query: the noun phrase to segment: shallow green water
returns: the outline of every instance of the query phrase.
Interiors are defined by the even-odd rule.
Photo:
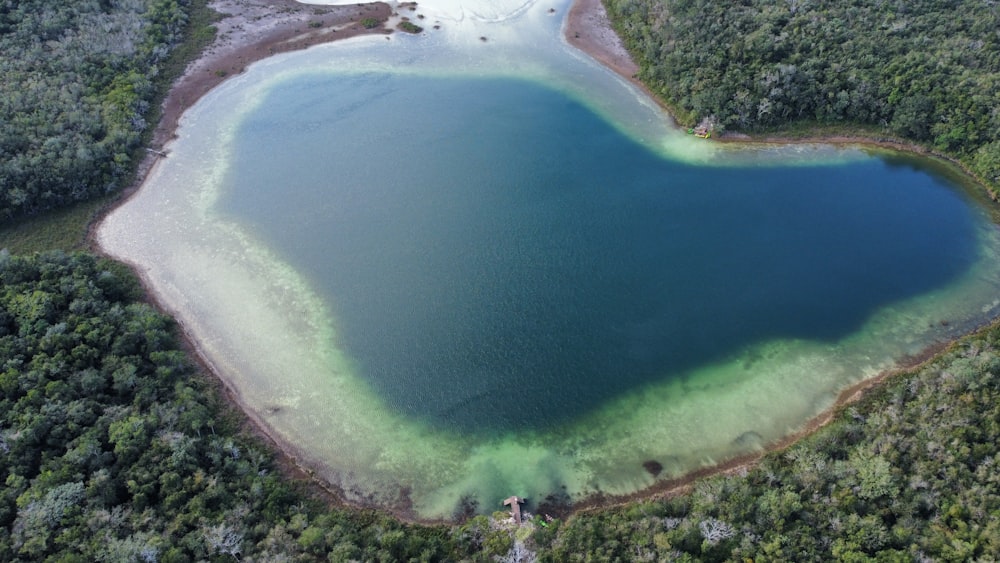
[[[829,407],[840,390],[995,315],[1000,305],[1000,233],[950,185],[905,157],[876,158],[854,147],[725,147],[680,135],[649,99],[559,40],[559,21],[544,4],[486,2],[472,11],[449,3],[425,19],[442,24],[440,32],[360,39],[263,61],[208,95],[186,113],[177,138],[139,192],[101,224],[97,239],[108,253],[134,264],[247,411],[298,460],[354,501],[407,509],[420,518],[448,518],[465,501],[488,513],[511,493],[530,498],[529,510],[551,494],[575,501],[597,493],[626,494],[780,440]],[[652,459],[664,467],[656,478],[642,466]]]

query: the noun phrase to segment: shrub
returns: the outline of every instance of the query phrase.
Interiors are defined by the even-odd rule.
[[[409,21],[404,21],[399,24],[399,29],[408,33],[415,34],[421,33],[423,30],[423,28]]]

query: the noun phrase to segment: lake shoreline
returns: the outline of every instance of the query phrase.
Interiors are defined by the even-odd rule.
[[[381,2],[351,6],[325,6],[304,4],[291,0],[272,0],[268,2],[249,0],[214,0],[209,6],[225,15],[217,24],[216,40],[197,58],[193,60],[171,89],[163,104],[163,115],[155,131],[152,143],[154,148],[163,146],[173,139],[182,114],[208,92],[232,76],[239,75],[251,64],[277,54],[301,50],[313,46],[363,35],[384,34],[392,33],[383,25],[393,12],[389,5]],[[380,22],[378,26],[367,29],[359,22],[365,18],[373,18]]]
[[[215,38],[198,56],[189,61],[185,70],[175,81],[163,99],[158,123],[154,127],[145,157],[137,163],[133,181],[123,189],[118,199],[101,212],[88,229],[89,247],[94,248],[94,230],[107,214],[123,203],[140,188],[157,162],[169,154],[169,145],[175,139],[182,115],[206,94],[225,81],[242,73],[249,65],[277,54],[301,50],[317,45],[364,35],[388,35],[393,32],[384,25],[393,13],[388,4],[381,2],[348,6],[323,6],[303,4],[293,0],[211,0],[208,7],[220,14],[220,19],[213,24],[217,30]],[[368,29],[360,24],[361,19],[371,17],[380,22],[378,26]]]
[[[151,148],[168,151],[183,112],[213,88],[231,76],[239,74],[248,65],[276,54],[364,34],[390,34],[383,26],[368,31],[357,25],[341,31],[321,33],[315,30],[338,25],[349,25],[368,6],[387,19],[392,8],[382,3],[342,8],[305,5],[289,0],[277,0],[273,5],[281,7],[266,17],[254,20],[260,5],[232,0],[212,3],[214,8],[224,4],[228,16],[219,22],[220,33],[210,47],[189,65],[187,71],[177,81],[164,102],[163,116],[156,128]],[[888,370],[843,390],[831,408],[806,423],[801,430],[759,451],[698,470],[679,478],[663,480],[646,489],[624,496],[596,496],[565,506],[565,514],[618,505],[625,502],[676,495],[688,490],[695,481],[714,475],[739,473],[750,467],[768,452],[783,449],[829,423],[848,405],[863,397],[867,391],[891,377],[933,359],[952,344],[942,343],[928,348],[916,358],[901,361],[898,368]],[[226,400],[243,414],[247,431],[272,444],[276,451],[275,462],[288,477],[305,483],[335,505],[381,509],[405,521],[433,524],[443,523],[418,518],[404,507],[389,507],[350,503],[331,483],[316,476],[303,455],[296,455],[295,448],[272,435],[260,419],[245,409],[238,393],[205,358],[181,321],[177,320],[184,346],[218,385]],[[564,24],[566,41],[609,67],[656,101],[656,96],[635,77],[638,69],[611,28],[600,0],[575,0]],[[812,143],[864,145],[897,149],[926,156],[934,154],[918,146],[843,136],[791,139],[776,137],[762,139],[734,135],[722,137],[722,142]],[[122,203],[139,188],[159,158],[151,153],[140,167],[134,184],[125,192],[116,205]],[[130,265],[140,278],[148,299],[158,310],[170,312],[151,290],[153,285],[136,265]],[[309,21],[325,18],[320,28],[309,28]],[[315,10],[330,8],[330,13],[316,15]],[[92,246],[100,253],[91,231]],[[254,29],[249,32],[246,26],[251,22]]]
[[[211,374],[207,382],[220,393],[220,398],[240,414],[243,431],[269,445],[275,455],[274,464],[288,480],[302,484],[329,505],[362,509],[380,508],[402,520],[417,521],[408,511],[384,507],[357,505],[346,500],[346,496],[332,484],[314,475],[314,470],[300,460],[306,457],[270,432],[264,422],[245,408],[239,394],[204,355],[200,347],[183,322],[166,303],[156,296],[155,285],[138,265],[109,256],[97,242],[96,229],[105,217],[139,191],[161,158],[169,155],[169,145],[177,136],[177,130],[184,112],[221,83],[240,74],[251,64],[279,54],[364,35],[388,35],[393,32],[383,23],[393,14],[390,5],[381,2],[348,6],[321,6],[304,4],[291,0],[215,0],[209,6],[223,16],[215,24],[217,31],[215,40],[190,62],[182,75],[176,79],[162,102],[160,118],[154,129],[148,148],[152,150],[137,165],[133,181],[123,189],[116,200],[101,211],[88,227],[86,248],[98,255],[126,263],[136,275],[144,293],[143,300],[158,311],[170,316],[176,324],[181,347],[205,374]],[[360,24],[361,14],[381,21],[377,27],[366,29]],[[309,26],[310,22],[319,22],[319,26]]]
[[[960,341],[962,337],[932,345],[914,356],[901,359],[896,366],[841,390],[832,406],[805,423],[801,429],[777,442],[766,445],[761,451],[742,455],[677,477],[658,481],[648,488],[626,495],[600,495],[571,504],[564,509],[566,513],[597,510],[644,500],[673,497],[690,491],[695,482],[710,476],[743,474],[769,453],[785,449],[829,424],[846,408],[860,400],[869,392],[892,378],[911,372],[934,360]],[[638,88],[665,111],[676,126],[680,126],[671,107],[658,98],[637,76],[639,69],[613,29],[601,0],[574,0],[563,30],[566,41],[607,67]],[[990,199],[997,203],[997,194],[977,178],[964,164],[953,158],[917,144],[892,138],[880,138],[845,132],[798,135],[773,133],[758,136],[733,132],[705,141],[728,144],[751,145],[824,144],[839,146],[857,146],[893,150],[928,158],[936,158],[958,167],[971,178],[977,181]],[[968,336],[1000,324],[1000,320],[993,320],[971,331]]]
[[[940,342],[930,345],[917,354],[900,360],[897,366],[883,371],[874,376],[860,381],[841,390],[832,406],[806,422],[802,428],[776,442],[764,446],[760,451],[740,455],[722,462],[702,468],[678,477],[658,481],[648,488],[626,495],[600,495],[571,505],[571,512],[585,512],[620,506],[633,502],[674,497],[690,492],[697,481],[719,475],[731,476],[744,474],[768,454],[786,449],[823,428],[835,420],[846,408],[862,399],[870,392],[893,378],[915,372],[948,351],[962,339],[958,338],[952,341]],[[1000,324],[1000,321],[992,321],[976,329],[970,335]]]
[[[771,145],[824,144],[836,146],[858,146],[893,150],[928,158],[935,158],[957,167],[965,174],[978,183],[987,197],[995,203],[1000,203],[1000,195],[970,169],[966,164],[951,156],[923,145],[891,136],[869,132],[861,128],[854,130],[850,127],[831,126],[829,131],[824,131],[824,125],[816,124],[813,129],[801,134],[779,130],[775,132],[752,134],[740,132],[724,132],[707,142],[742,145]],[[643,92],[668,114],[675,126],[681,127],[676,117],[676,110],[662,100],[638,78],[639,67],[633,60],[619,37],[614,31],[601,0],[574,0],[566,20],[563,32],[567,42],[618,74]]]

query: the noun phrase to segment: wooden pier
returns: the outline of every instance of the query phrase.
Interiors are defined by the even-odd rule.
[[[511,496],[503,501],[503,505],[511,507],[512,518],[517,526],[521,526],[521,513],[520,504],[525,503],[524,499],[517,496]]]

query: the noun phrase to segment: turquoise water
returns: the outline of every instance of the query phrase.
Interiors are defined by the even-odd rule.
[[[578,102],[539,84],[517,79],[425,78],[373,72],[349,75],[307,74],[271,89],[238,128],[216,211],[240,224],[305,277],[338,321],[337,347],[389,408],[437,429],[496,437],[512,431],[542,431],[576,420],[615,399],[719,363],[738,361],[750,348],[780,339],[832,345],[855,334],[881,309],[941,289],[968,273],[979,256],[978,230],[984,222],[958,191],[911,160],[865,157],[827,165],[699,167],[668,160],[628,138]]]
[[[552,493],[571,502],[601,495],[626,495],[781,440],[830,408],[840,391],[995,316],[1000,309],[1000,231],[980,208],[918,160],[851,147],[727,145],[697,140],[676,130],[657,106],[623,80],[565,44],[560,29],[570,2],[427,0],[416,11],[442,28],[421,33],[359,38],[267,59],[232,77],[185,112],[179,132],[137,193],[102,221],[96,236],[104,252],[135,265],[160,304],[174,314],[201,356],[249,415],[296,461],[353,502],[394,508],[419,518],[448,519],[467,502],[488,514],[512,493],[530,499],[529,510]],[[655,477],[646,468],[652,460],[664,467]]]

